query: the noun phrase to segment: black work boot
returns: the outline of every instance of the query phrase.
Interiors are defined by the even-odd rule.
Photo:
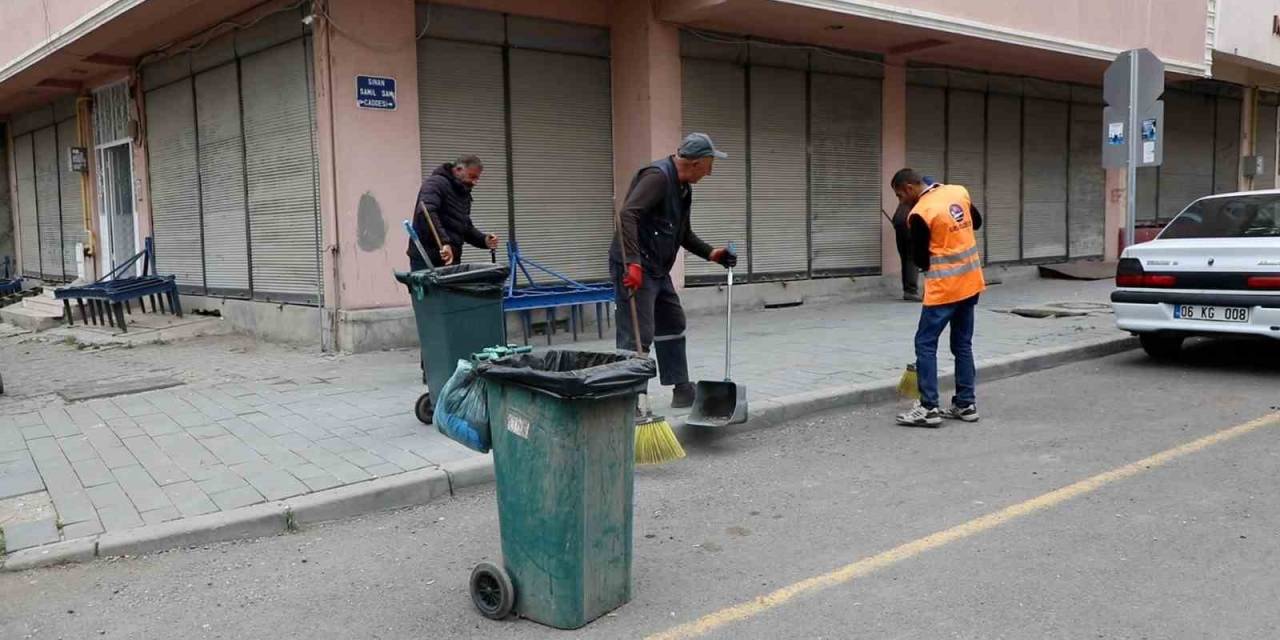
[[[687,382],[676,384],[673,388],[671,408],[688,408],[692,406],[695,398],[695,388],[692,383]]]

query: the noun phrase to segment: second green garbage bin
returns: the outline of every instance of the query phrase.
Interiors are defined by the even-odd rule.
[[[520,355],[477,365],[476,371],[488,384],[488,398],[504,568],[483,563],[472,573],[472,598],[483,614],[493,618],[505,617],[513,608],[522,617],[562,629],[579,628],[630,600],[635,414],[637,396],[657,372],[653,361],[621,354],[550,350],[536,355]]]
[[[411,296],[420,344],[424,376],[429,392],[420,397],[415,407],[415,415],[424,423],[431,423],[433,397],[438,398],[442,388],[454,371],[457,361],[485,348],[505,343],[505,323],[503,313],[503,285],[509,272],[507,266],[486,264],[465,264],[407,273],[395,273],[396,279],[407,286]]]

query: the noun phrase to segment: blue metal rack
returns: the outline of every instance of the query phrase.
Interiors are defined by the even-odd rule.
[[[504,295],[504,312],[520,312],[525,344],[528,344],[532,328],[532,310],[545,308],[548,322],[547,343],[551,344],[555,329],[557,308],[569,307],[569,324],[575,340],[578,336],[578,328],[583,306],[591,304],[595,305],[598,337],[604,338],[603,332],[615,301],[614,289],[612,283],[582,283],[557,272],[521,255],[518,245],[515,241],[508,241],[510,275]],[[552,277],[557,281],[552,284],[538,284],[531,273],[529,267]],[[519,274],[523,274],[527,284],[518,287]]]

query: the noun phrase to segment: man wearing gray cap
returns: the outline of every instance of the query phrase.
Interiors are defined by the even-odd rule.
[[[662,385],[674,386],[672,406],[678,408],[692,406],[695,390],[689,379],[686,351],[684,312],[669,274],[681,247],[701,258],[729,268],[736,266],[737,256],[725,248],[713,248],[694,234],[690,223],[691,186],[712,173],[714,160],[728,155],[716,149],[707,134],[693,133],[685,138],[674,156],[663,158],[640,170],[632,182],[619,215],[619,229],[610,248],[610,266],[618,304],[616,308],[617,346],[621,349],[641,351],[635,342],[629,303],[634,296],[643,351],[654,343]]]

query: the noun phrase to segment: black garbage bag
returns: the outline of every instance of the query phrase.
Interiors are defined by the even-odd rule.
[[[517,355],[477,364],[474,372],[488,381],[522,386],[557,398],[574,399],[597,399],[644,392],[648,380],[656,376],[656,366],[653,360],[626,353],[608,353],[564,350],[551,350],[540,353]]]
[[[415,293],[437,289],[443,289],[458,293],[483,297],[490,297],[501,294],[509,273],[508,266],[478,263],[456,265],[406,273],[402,272],[395,273],[396,280],[406,285]]]

